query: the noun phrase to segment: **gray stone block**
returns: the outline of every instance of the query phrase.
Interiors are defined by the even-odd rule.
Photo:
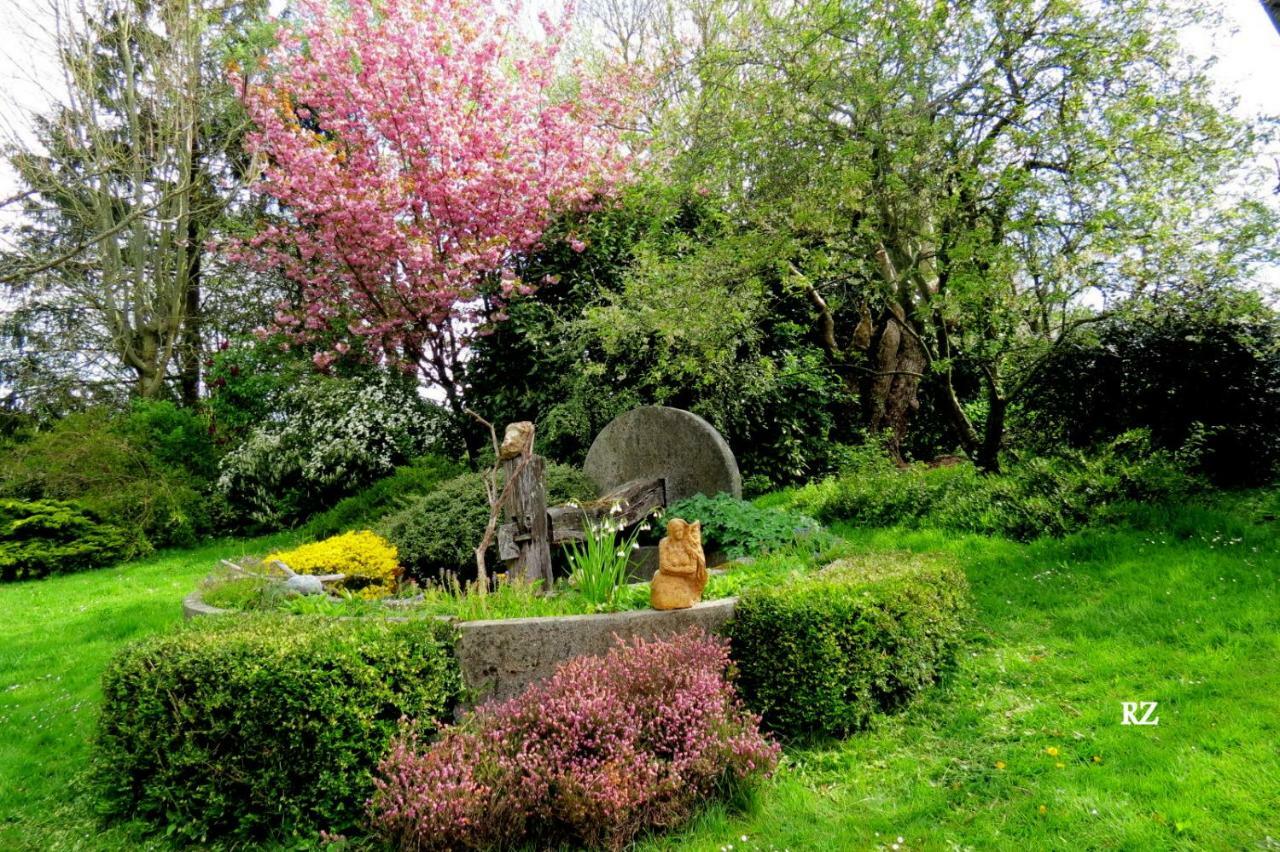
[[[457,624],[460,634],[458,654],[465,683],[474,691],[477,701],[508,698],[518,693],[528,684],[552,675],[559,664],[580,656],[605,654],[619,641],[638,637],[651,638],[676,634],[697,626],[709,632],[717,632],[731,619],[737,602],[735,597],[702,602],[689,609],[666,611],[646,610],[590,615],[461,622]]]

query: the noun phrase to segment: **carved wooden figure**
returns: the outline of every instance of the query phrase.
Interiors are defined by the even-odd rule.
[[[699,601],[708,578],[705,557],[701,542],[701,524],[696,521],[691,524],[681,519],[675,518],[668,523],[666,536],[659,542],[659,568],[651,583],[651,606],[658,610],[667,610],[689,608]]]

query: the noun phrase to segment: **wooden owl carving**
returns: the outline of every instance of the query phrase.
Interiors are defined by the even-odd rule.
[[[667,535],[659,542],[659,568],[651,583],[651,605],[654,609],[665,610],[688,608],[699,601],[708,578],[705,557],[701,542],[701,524],[697,521],[692,523],[676,518],[668,522]]]

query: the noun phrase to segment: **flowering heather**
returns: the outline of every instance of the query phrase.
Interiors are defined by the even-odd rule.
[[[670,639],[621,643],[605,657],[584,657],[562,665],[553,677],[504,702],[483,705],[461,724],[445,731],[431,746],[424,745],[408,725],[381,763],[376,795],[370,804],[374,829],[401,850],[479,849],[533,842],[540,846],[566,842],[619,849],[646,828],[672,828],[687,819],[699,803],[771,773],[780,748],[760,735],[757,718],[743,709],[725,675],[729,662],[726,643],[695,630]]]

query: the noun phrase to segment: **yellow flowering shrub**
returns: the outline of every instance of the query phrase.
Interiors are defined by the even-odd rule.
[[[368,530],[348,532],[290,550],[272,553],[263,558],[266,565],[277,559],[299,574],[319,575],[340,573],[347,576],[342,585],[346,589],[359,592],[365,598],[383,597],[394,592],[401,572],[396,548],[383,538]]]

